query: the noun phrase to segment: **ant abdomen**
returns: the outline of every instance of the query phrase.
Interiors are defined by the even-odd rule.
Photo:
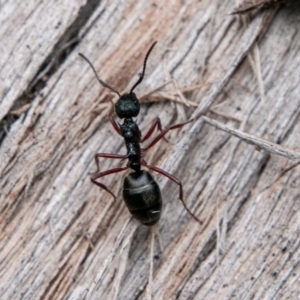
[[[160,188],[149,172],[143,170],[139,170],[141,171],[131,173],[125,177],[124,181],[123,190],[123,197],[126,204],[130,212],[134,218],[144,225],[149,226],[156,224],[160,218],[162,203]]]

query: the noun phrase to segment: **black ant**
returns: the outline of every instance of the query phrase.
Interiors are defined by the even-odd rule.
[[[143,70],[138,79],[131,89],[129,93],[121,94],[109,85],[101,80],[92,64],[83,54],[79,53],[82,58],[86,60],[94,72],[96,77],[101,85],[116,93],[120,97],[115,106],[116,115],[121,119],[125,119],[123,124],[118,124],[110,114],[109,118],[111,123],[116,132],[124,138],[127,150],[127,154],[123,155],[107,153],[99,153],[95,154],[95,160],[97,167],[97,171],[91,174],[91,181],[98,186],[111,194],[116,200],[116,196],[109,190],[107,186],[96,180],[107,175],[124,171],[131,167],[134,171],[125,177],[123,187],[123,198],[132,216],[142,224],[148,226],[156,224],[160,218],[162,203],[160,188],[149,172],[141,169],[141,165],[165,176],[179,186],[179,197],[188,213],[200,224],[202,223],[187,207],[183,199],[183,189],[181,181],[172,175],[157,167],[148,165],[141,155],[148,150],[160,140],[171,130],[183,127],[186,124],[194,120],[192,119],[186,122],[174,125],[166,129],[162,130],[161,122],[158,117],[154,120],[147,133],[142,137],[141,132],[137,124],[132,118],[138,116],[140,109],[140,104],[136,95],[133,91],[143,80],[145,72],[147,60],[156,43],[155,41],[148,51],[144,59]],[[128,159],[127,167],[120,167],[100,172],[99,161],[100,158],[118,159],[123,160]],[[156,127],[161,132],[144,149],[139,145],[149,139]]]

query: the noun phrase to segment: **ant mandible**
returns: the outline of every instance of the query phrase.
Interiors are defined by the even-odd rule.
[[[102,177],[127,170],[129,167],[135,171],[125,177],[123,187],[123,198],[132,216],[142,224],[148,226],[156,224],[160,218],[162,205],[161,193],[158,185],[149,172],[141,169],[141,165],[168,178],[179,186],[179,197],[188,213],[200,224],[202,223],[188,208],[183,199],[183,189],[181,181],[172,175],[157,167],[148,165],[141,155],[148,150],[166,135],[171,130],[177,129],[192,121],[192,119],[184,123],[177,124],[163,130],[158,116],[154,121],[143,138],[141,132],[137,124],[132,118],[138,116],[140,109],[140,104],[136,95],[133,91],[143,80],[145,72],[147,60],[152,50],[157,42],[154,42],[148,51],[144,59],[143,70],[138,79],[131,89],[129,93],[121,94],[109,85],[101,80],[92,64],[83,54],[79,53],[80,56],[87,61],[101,85],[109,89],[118,95],[119,99],[115,105],[115,109],[117,116],[121,119],[125,119],[123,124],[117,123],[111,114],[109,117],[111,123],[116,132],[124,138],[125,143],[127,150],[127,154],[123,155],[108,153],[98,153],[94,156],[97,167],[97,171],[91,174],[90,178],[92,182],[112,195],[116,200],[116,196],[109,190],[107,186],[96,180]],[[120,167],[100,172],[99,161],[100,158],[118,159],[123,160],[128,159],[127,167]],[[156,127],[161,132],[144,149],[139,145],[149,139]]]

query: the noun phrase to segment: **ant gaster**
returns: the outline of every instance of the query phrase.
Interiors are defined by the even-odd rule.
[[[149,226],[153,225],[158,222],[161,213],[162,203],[160,188],[149,172],[141,169],[142,166],[165,176],[179,186],[179,197],[188,213],[200,224],[202,223],[187,207],[183,199],[183,189],[182,184],[176,177],[157,167],[148,165],[141,155],[148,150],[160,140],[171,130],[179,128],[192,121],[192,120],[172,126],[166,129],[162,130],[161,122],[158,117],[154,120],[147,133],[142,137],[141,132],[137,124],[132,118],[138,116],[140,109],[140,104],[136,95],[133,91],[143,80],[145,72],[147,60],[156,43],[155,41],[148,51],[144,59],[143,70],[138,79],[131,89],[129,93],[121,94],[116,90],[99,78],[95,69],[92,64],[83,54],[79,54],[91,67],[100,84],[109,89],[118,95],[119,99],[115,105],[115,110],[118,117],[124,120],[123,124],[117,123],[111,114],[109,117],[111,123],[116,132],[124,138],[125,143],[127,150],[127,154],[123,155],[108,153],[98,153],[94,156],[97,167],[97,171],[91,175],[91,181],[98,186],[108,192],[115,198],[117,197],[109,190],[107,186],[96,180],[107,175],[124,171],[131,167],[134,171],[125,177],[123,187],[123,198],[132,216],[144,225]],[[106,158],[123,160],[128,159],[127,167],[120,167],[100,172],[99,161],[100,158]],[[140,144],[149,139],[156,127],[160,132],[146,148],[141,148]]]

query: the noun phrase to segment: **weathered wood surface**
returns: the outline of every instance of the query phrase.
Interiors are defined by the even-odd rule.
[[[165,127],[180,122],[209,108],[208,116],[239,130],[263,138],[299,153],[300,55],[300,12],[297,5],[278,10],[271,21],[266,10],[260,13],[247,23],[238,16],[228,15],[234,8],[233,1],[197,2],[102,1],[45,3],[5,1],[0,7],[1,39],[1,139],[0,158],[1,190],[0,287],[1,299],[140,299],[145,299],[149,272],[149,229],[131,222],[121,241],[116,240],[130,216],[121,199],[122,175],[109,176],[104,180],[118,195],[117,203],[113,202],[111,196],[90,183],[88,172],[95,170],[93,155],[97,152],[126,153],[123,141],[114,131],[108,121],[113,95],[98,84],[87,64],[77,54],[82,52],[93,61],[101,77],[120,91],[130,87],[136,79],[147,49],[154,40],[159,41],[149,60],[146,77],[137,92],[141,95],[168,80],[167,69],[180,87],[199,84],[200,88],[184,96],[199,105],[196,110],[168,101],[144,104],[137,120],[143,132],[157,115]],[[182,179],[187,205],[205,223],[201,228],[187,213],[178,199],[178,186],[155,175],[162,189],[165,207],[158,228],[162,239],[163,251],[155,244],[154,274],[152,288],[153,299],[297,299],[300,293],[299,244],[300,201],[299,197],[300,169],[296,167],[284,173],[295,161],[260,150],[198,119],[179,133],[172,132],[168,137],[170,143],[163,142],[145,157],[149,161]],[[102,170],[116,165],[112,160],[101,163]],[[106,258],[111,258],[106,271],[100,277]]]

